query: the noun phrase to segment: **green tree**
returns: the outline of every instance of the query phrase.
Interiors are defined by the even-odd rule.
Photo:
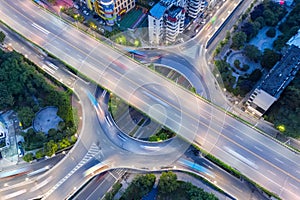
[[[28,153],[24,155],[23,158],[24,161],[29,162],[33,160],[33,153]]]
[[[36,159],[39,159],[45,156],[43,149],[39,149],[41,150],[38,150],[35,154]]]
[[[272,11],[268,9],[263,12],[263,16],[265,20],[266,25],[268,26],[272,26],[276,25],[277,21],[276,17]]]
[[[269,38],[274,38],[276,34],[276,29],[273,27],[271,27],[271,29],[270,27],[266,33],[266,36],[271,37]]]
[[[274,51],[270,49],[265,49],[262,56],[261,62],[261,66],[267,69],[271,69],[276,63],[277,62],[280,60],[281,56],[277,53]]]
[[[51,157],[58,149],[58,145],[52,140],[50,140],[50,141],[46,143],[44,147],[45,155],[49,157]]]
[[[60,149],[63,149],[70,146],[71,145],[70,141],[66,138],[62,139],[59,143],[59,145]]]
[[[254,61],[257,62],[259,61],[261,57],[261,53],[259,49],[255,46],[253,45],[247,45],[244,49],[243,53],[245,54],[245,57],[246,55],[249,59]]]
[[[0,43],[3,43],[6,36],[1,30],[0,33]]]
[[[21,107],[18,112],[18,117],[19,117],[21,122],[22,122],[23,127],[26,127],[24,128],[31,126],[33,118],[34,118],[35,114],[32,109],[32,108],[25,106],[26,107]]]
[[[53,5],[56,3],[56,0],[46,0]]]
[[[153,187],[155,180],[155,175],[153,174],[147,174],[145,175],[139,175],[134,178],[132,182],[126,190],[120,199],[121,200],[129,200],[127,199],[134,200],[139,200],[146,194],[150,192]]]
[[[241,64],[239,60],[235,59],[237,60],[234,60],[234,66],[239,69],[240,68],[240,64]]]
[[[262,72],[258,69],[256,69],[250,74],[248,79],[253,82],[255,83],[256,82],[262,77]]]
[[[235,33],[232,38],[232,41],[231,48],[236,49],[241,49],[246,41],[247,37],[247,35],[243,32],[240,31],[240,32]]]
[[[159,183],[158,185],[159,193],[164,194],[169,194],[173,192],[178,188],[177,175],[174,173],[170,171],[168,172],[163,172],[161,176],[160,177]]]

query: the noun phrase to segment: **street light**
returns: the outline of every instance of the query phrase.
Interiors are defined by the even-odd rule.
[[[61,12],[64,7],[63,6],[59,6],[59,15],[61,19]]]

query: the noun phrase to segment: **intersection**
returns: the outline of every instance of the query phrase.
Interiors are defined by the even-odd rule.
[[[111,91],[150,116],[179,134],[189,142],[195,142],[210,153],[234,167],[247,176],[264,187],[285,199],[295,199],[299,197],[299,182],[300,174],[293,169],[299,168],[300,160],[299,156],[269,138],[267,138],[251,128],[227,115],[221,110],[183,89],[175,85],[171,82],[134,62],[115,50],[100,43],[41,9],[37,9],[34,5],[22,0],[23,7],[13,6],[2,0],[0,11],[2,21],[12,27],[17,31],[54,55],[69,64],[88,77]],[[95,114],[90,114],[90,120],[86,120],[85,127],[93,127],[93,123],[97,120]],[[74,148],[80,148],[88,150],[89,144],[85,144],[82,137]],[[70,167],[79,161],[70,154],[68,159]],[[84,95],[84,90],[76,93]],[[62,164],[58,167],[65,167],[69,165]],[[84,106],[90,102],[81,102]],[[113,158],[125,158],[121,155]],[[64,190],[64,187],[59,187],[58,190]],[[155,87],[160,84],[160,88]],[[79,156],[84,157],[83,153]]]

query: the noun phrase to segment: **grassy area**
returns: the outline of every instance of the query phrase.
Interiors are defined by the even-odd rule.
[[[109,103],[108,104],[109,110],[114,120],[118,120],[128,109],[128,104],[120,98],[115,95],[111,94],[109,99]]]

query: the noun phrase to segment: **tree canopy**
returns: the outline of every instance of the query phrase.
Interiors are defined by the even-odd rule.
[[[237,49],[237,50],[242,48],[247,39],[247,35],[242,31],[238,31],[240,32],[237,32],[233,35],[232,40],[231,48],[236,49]]]
[[[276,63],[277,62],[279,61],[281,57],[280,54],[279,54],[272,50],[267,48],[267,49],[264,50],[261,61],[261,66],[267,69],[271,69]]]

